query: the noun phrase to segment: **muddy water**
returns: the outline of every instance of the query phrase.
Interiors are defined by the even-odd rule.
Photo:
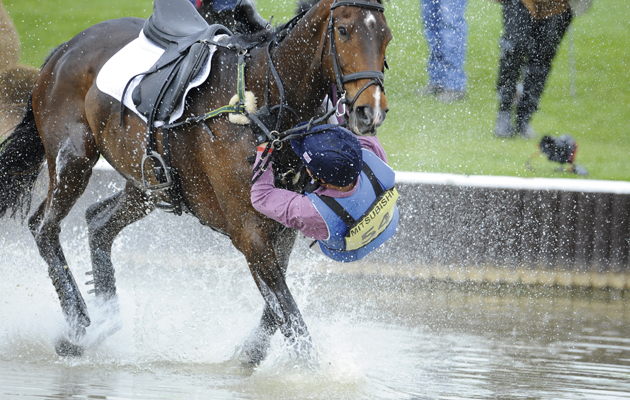
[[[115,243],[113,252],[119,290],[122,328],[99,346],[87,350],[83,358],[62,359],[54,353],[54,342],[63,331],[64,323],[53,288],[32,241],[3,229],[0,243],[0,399],[456,399],[630,399],[630,292],[494,285],[478,286],[344,274],[338,264],[328,264],[320,257],[293,257],[288,281],[310,329],[316,348],[316,360],[308,362],[295,357],[276,334],[267,359],[253,371],[243,370],[233,358],[238,346],[259,318],[263,304],[241,256],[232,249],[227,239],[215,238],[209,248],[190,251],[180,243],[168,248],[147,246],[144,252],[133,246],[137,237],[148,234],[132,227],[123,239]],[[79,283],[90,266],[84,229],[69,228],[64,240],[69,262]],[[92,320],[109,320],[107,315],[92,310]],[[307,243],[298,243],[297,255],[308,253]],[[92,299],[84,292],[90,307]]]

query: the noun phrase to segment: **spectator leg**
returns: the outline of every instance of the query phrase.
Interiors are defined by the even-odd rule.
[[[529,57],[528,67],[526,71],[523,83],[524,89],[523,96],[520,100],[517,106],[517,131],[522,131],[529,123],[533,114],[538,108],[539,101],[542,94],[551,69],[552,63],[562,39],[568,28],[572,18],[572,13],[568,10],[563,13],[548,19],[537,21],[532,36],[538,39],[531,42],[528,53]]]

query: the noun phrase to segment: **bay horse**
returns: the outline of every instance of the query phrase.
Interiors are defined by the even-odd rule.
[[[57,343],[56,352],[63,356],[81,355],[86,344],[81,341],[91,323],[86,305],[66,261],[60,242],[60,223],[86,188],[94,166],[101,156],[126,180],[125,189],[90,207],[86,211],[93,281],[96,304],[118,307],[111,253],[112,243],[121,230],[151,213],[160,202],[170,201],[166,190],[149,190],[144,186],[140,158],[146,147],[147,124],[113,98],[99,91],[95,80],[106,61],[138,36],[146,20],[135,18],[121,18],[96,24],[54,50],[43,66],[23,120],[0,148],[0,218],[9,211],[12,216],[28,213],[34,183],[45,160],[50,180],[46,198],[27,221],[56,290],[68,328],[68,334]],[[285,281],[285,274],[296,233],[265,217],[253,208],[250,199],[251,158],[256,152],[256,142],[250,126],[234,124],[224,115],[173,128],[170,133],[171,164],[180,180],[180,193],[184,208],[203,224],[228,236],[233,244],[245,257],[254,280],[264,300],[262,318],[243,344],[239,358],[244,364],[255,365],[264,359],[272,336],[278,329],[298,353],[312,346],[307,327]],[[321,0],[278,30],[270,41],[252,49],[246,54],[245,78],[247,90],[252,91],[262,107],[284,104],[294,112],[287,112],[279,128],[288,129],[319,115],[323,101],[335,81],[348,99],[348,127],[358,135],[375,135],[388,109],[381,81],[374,84],[374,73],[382,77],[386,48],[392,36],[384,16],[381,0]],[[235,68],[239,55],[229,49],[219,47],[212,60],[212,74],[203,84],[189,92],[183,118],[200,115],[227,104],[235,92]],[[164,136],[157,135],[157,151],[163,151]],[[157,184],[156,178],[148,174],[149,184]]]

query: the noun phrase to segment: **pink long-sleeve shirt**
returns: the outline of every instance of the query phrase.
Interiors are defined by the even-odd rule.
[[[275,187],[271,163],[266,170],[251,188],[251,201],[256,210],[288,227],[297,229],[306,236],[318,240],[328,239],[329,235],[328,229],[324,220],[307,196],[287,190]],[[357,136],[363,148],[373,152],[387,164],[387,158],[383,148],[377,137]],[[354,194],[358,184],[350,191],[346,192],[320,187],[314,193],[336,198],[348,197]],[[258,150],[255,165],[259,163],[263,152]]]

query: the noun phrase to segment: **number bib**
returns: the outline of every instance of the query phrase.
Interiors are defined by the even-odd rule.
[[[365,246],[375,239],[388,227],[392,220],[394,215],[394,209],[399,195],[395,187],[383,192],[375,201],[365,214],[349,229],[348,233],[345,237],[346,247],[346,251],[355,250]]]

